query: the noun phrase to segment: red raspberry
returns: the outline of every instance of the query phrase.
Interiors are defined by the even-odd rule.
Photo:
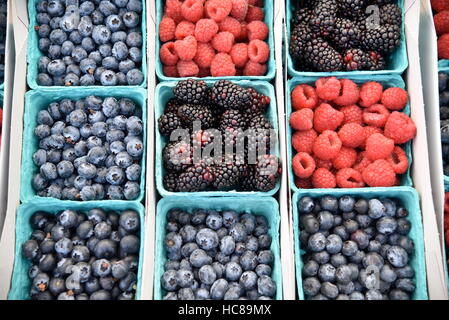
[[[317,168],[327,168],[325,169],[330,170],[334,167],[333,166],[332,160],[325,160],[319,159],[319,158],[315,156],[314,158],[315,162]]]
[[[312,128],[311,130],[305,131],[297,131],[293,133],[292,138],[292,145],[294,149],[298,152],[306,152],[310,154],[312,153],[314,145],[318,135]]]
[[[344,117],[343,124],[352,123],[356,123],[362,125],[363,121],[362,111],[361,108],[356,105],[350,105],[348,106],[343,107],[339,110],[344,114]]]
[[[359,105],[363,107],[368,107],[379,102],[382,96],[383,88],[381,84],[376,82],[366,82],[361,86],[360,91],[360,98]]]
[[[245,22],[258,21],[263,21],[264,19],[264,14],[263,10],[259,7],[249,5],[247,13],[245,20],[247,21]]]
[[[260,64],[256,62],[250,61],[248,61],[243,70],[243,75],[248,76],[261,76],[266,74],[267,70],[267,65],[265,64]]]
[[[342,144],[336,132],[330,130],[326,130],[317,137],[313,146],[313,151],[315,156],[323,160],[331,160],[337,156],[342,146]]]
[[[333,173],[328,170],[324,168],[320,168],[316,169],[312,176],[312,183],[315,189],[316,188],[335,188],[336,186],[336,179]]]
[[[332,160],[333,166],[337,169],[350,168],[353,166],[357,159],[357,153],[355,149],[342,146],[339,152],[336,157]]]
[[[449,246],[449,231],[448,229],[445,233],[446,245]]]
[[[249,40],[253,40],[257,39],[260,40],[265,40],[267,39],[269,30],[267,25],[264,22],[260,21],[253,21],[247,24],[247,32],[248,38]]]
[[[194,36],[195,26],[196,25],[186,20],[182,21],[177,25],[175,32],[175,36],[177,40],[182,40],[188,36]]]
[[[197,52],[194,61],[200,68],[209,68],[213,59],[215,56],[215,51],[209,43],[203,43],[199,42],[197,48]]]
[[[366,153],[368,158],[373,161],[380,159],[385,159],[389,157],[394,149],[394,141],[385,137],[384,135],[379,133],[375,133],[369,137],[366,141]]]
[[[316,167],[314,159],[307,153],[303,152],[299,153],[298,153],[293,157],[292,162],[292,167],[295,175],[300,178],[308,178],[312,175],[315,170]]]
[[[359,89],[356,83],[355,84],[352,80],[346,79],[341,79],[339,81],[341,85],[341,89],[338,97],[334,99],[333,100],[334,103],[341,106],[346,106],[356,104],[359,99]]]
[[[270,54],[270,50],[268,45],[266,42],[259,40],[255,39],[257,40],[251,40],[248,45],[248,55],[250,60],[254,62],[263,63],[267,62],[269,58]]]
[[[194,33],[197,40],[197,41],[201,42],[206,43],[212,40],[213,38],[217,33],[219,29],[218,25],[214,20],[210,19],[200,19],[196,24]]]
[[[221,21],[229,15],[232,9],[232,1],[230,0],[208,0],[206,3],[205,7],[205,11],[208,17],[212,18],[214,21],[219,22]]]
[[[207,77],[211,76],[210,69],[211,68],[199,68],[198,78],[199,77]]]
[[[449,10],[445,10],[438,13],[433,17],[434,21],[434,23],[437,35],[442,35],[448,33],[449,33]]]
[[[196,63],[192,61],[184,61],[180,60],[177,64],[177,69],[180,77],[196,77],[199,73],[199,69]]]
[[[162,42],[166,42],[174,39],[175,37],[175,33],[176,25],[173,19],[168,17],[164,16],[161,21],[159,25],[159,37]]]
[[[233,76],[237,73],[236,72],[235,66],[232,60],[231,56],[225,53],[218,53],[214,58],[212,61],[210,70],[213,77],[229,76]]]
[[[445,195],[444,206],[444,210],[445,214],[449,214],[449,192],[446,192]]]
[[[247,16],[248,6],[248,1],[246,0],[232,0],[232,9],[230,15],[236,19],[240,21],[241,21],[245,20],[246,14]]]
[[[363,110],[363,119],[364,123],[368,125],[382,128],[385,124],[388,119],[390,112],[381,104],[375,104]]]
[[[293,129],[303,131],[309,130],[313,128],[313,118],[314,114],[312,110],[312,109],[305,108],[297,111],[293,112],[290,117],[290,124]]]
[[[234,37],[232,33],[228,32],[224,31],[226,32],[220,32],[215,35],[211,42],[213,47],[219,52],[229,53],[231,50],[234,43]]]
[[[161,61],[164,65],[171,66],[176,65],[179,59],[175,49],[175,43],[173,42],[168,42],[164,44],[163,44],[160,49],[160,57]]]
[[[258,0],[248,0],[248,4],[253,6],[257,6]]]
[[[337,185],[341,188],[361,188],[365,186],[365,184],[362,177],[362,174],[358,171],[352,168],[343,168],[337,172],[336,177]]]
[[[401,110],[407,105],[408,101],[408,94],[404,89],[397,87],[393,87],[387,89],[383,92],[381,101],[384,106],[389,109],[397,111]]]
[[[163,74],[168,77],[179,77],[179,74],[177,70],[177,66],[175,65],[171,66],[165,65],[163,67]]]
[[[437,44],[438,50],[438,58],[441,59],[449,59],[449,33],[447,34],[445,34],[439,37]]]
[[[189,21],[193,23],[195,23],[203,17],[203,10],[204,12],[203,4],[203,0],[184,0],[184,1],[181,7],[181,11],[184,18]]]
[[[366,141],[372,134],[379,133],[383,134],[383,130],[377,127],[369,126],[365,126],[364,129],[365,136],[365,140],[361,145],[360,147],[365,148],[366,142]]]
[[[330,77],[326,78],[322,77],[324,78],[319,78],[315,83],[316,90],[318,97],[324,100],[327,100],[331,101],[339,97],[341,88],[341,84],[339,80],[335,77]]]
[[[182,3],[178,0],[166,0],[165,5],[165,12],[164,14],[168,17],[172,18],[175,22],[176,23],[178,23],[183,20],[183,15],[182,17],[181,9]]]
[[[432,0],[430,1],[431,3],[432,9],[437,12],[440,12],[445,10],[449,10],[449,2],[446,0]]]
[[[197,49],[197,41],[194,36],[188,36],[182,40],[177,40],[174,45],[176,53],[181,60],[187,61],[191,60],[195,57]]]
[[[390,116],[386,122],[384,132],[386,137],[393,139],[396,144],[402,144],[414,138],[416,134],[417,129],[415,124],[411,118],[404,114],[400,112],[394,111]]]
[[[222,31],[226,31],[232,33],[234,37],[234,39],[240,36],[241,30],[241,25],[239,21],[234,18],[228,16],[219,23],[219,30]]]
[[[354,148],[358,147],[364,143],[365,139],[365,133],[364,128],[360,125],[356,123],[347,123],[342,126],[339,131],[338,134],[339,137],[342,142],[343,146],[349,147],[350,148]]]
[[[375,161],[366,167],[363,171],[362,175],[363,179],[368,186],[373,187],[387,187],[394,186],[396,182],[396,174],[391,166],[387,160],[380,159]]]
[[[397,174],[402,174],[406,172],[407,171],[409,162],[408,163],[408,158],[405,152],[401,147],[397,146],[395,146],[393,151],[392,153],[387,159],[394,170]]]
[[[302,189],[311,189],[313,186],[310,178],[306,179],[295,178],[295,184],[297,188]]]
[[[298,110],[303,108],[307,108],[314,109],[317,105],[318,101],[318,97],[314,88],[309,85],[303,84],[295,87],[291,94],[291,100],[293,109]]]
[[[356,162],[353,167],[353,168],[361,173],[362,173],[365,168],[373,162],[366,156],[366,151],[363,151],[358,154]]]
[[[340,126],[342,122],[344,117],[343,113],[335,109],[330,105],[326,103],[322,103],[315,111],[314,122],[314,127],[318,132],[322,132],[326,130],[336,130]]]
[[[246,64],[248,61],[248,48],[247,44],[243,43],[236,43],[238,44],[234,44],[231,50],[230,54],[233,61],[237,68],[243,68]]]
[[[244,42],[248,41],[247,28],[247,23],[245,22],[241,22],[241,30],[240,34],[236,39],[236,41]]]

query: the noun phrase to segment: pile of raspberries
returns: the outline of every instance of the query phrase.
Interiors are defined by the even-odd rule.
[[[438,55],[439,59],[449,59],[449,1],[445,0],[431,0],[431,5],[434,12],[434,22],[437,35],[439,37],[437,45],[438,49]]]
[[[386,187],[399,185],[398,175],[406,173],[409,165],[408,159],[402,145],[414,138],[416,134],[416,127],[413,121],[401,111],[408,104],[408,95],[406,91],[397,87],[383,88],[382,84],[372,81],[364,83],[360,87],[350,79],[319,78],[315,83],[315,87],[305,84],[297,85],[291,93],[291,100],[294,111],[290,116],[290,125],[295,131],[292,136],[292,145],[296,153],[292,161],[293,170],[295,175],[295,183],[298,188],[337,188]]]
[[[260,76],[266,74],[270,51],[267,41],[269,31],[268,27],[264,22],[263,0],[165,0],[165,6],[164,15],[159,25],[159,38],[162,43],[159,54],[165,76],[174,77],[196,77],[251,76]]]

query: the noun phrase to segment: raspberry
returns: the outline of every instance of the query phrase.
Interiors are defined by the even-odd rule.
[[[225,53],[218,53],[214,58],[212,61],[210,70],[213,77],[226,76],[234,76],[236,73],[235,65],[232,61],[231,56]]]
[[[326,103],[322,103],[315,111],[314,122],[314,127],[318,132],[322,132],[326,130],[336,130],[340,126],[342,122],[344,117],[343,113],[335,109],[330,105]]]
[[[211,19],[200,19],[196,24],[194,33],[197,40],[197,41],[206,43],[212,40],[215,35],[217,34],[219,27],[215,21]]]
[[[258,0],[248,0],[248,4],[253,6],[257,6]]]
[[[199,69],[196,63],[192,61],[184,61],[180,60],[177,64],[177,70],[179,74],[180,77],[194,77],[198,75],[199,71]]]
[[[232,33],[234,37],[234,39],[240,36],[241,30],[241,25],[239,21],[234,18],[230,17],[226,17],[226,18],[222,20],[219,24],[219,30],[222,31],[226,31]]]
[[[430,1],[431,3],[432,9],[437,12],[440,12],[445,10],[449,10],[449,2],[446,0],[432,0]]]
[[[323,160],[331,160],[337,156],[342,146],[342,144],[336,132],[330,130],[326,130],[317,137],[313,146],[313,151],[315,156]]]
[[[394,111],[390,116],[387,121],[385,125],[384,133],[387,138],[393,139],[396,144],[402,144],[412,139],[416,136],[416,132],[417,130],[415,124],[412,119],[406,115],[400,112]]]
[[[310,178],[306,179],[295,178],[295,184],[297,188],[302,189],[311,189],[313,186]]]
[[[241,30],[240,34],[236,39],[236,41],[240,41],[241,42],[246,41],[248,40],[247,29],[247,23],[245,22],[241,22]]]
[[[197,42],[194,36],[188,36],[182,40],[177,40],[174,45],[175,50],[180,60],[188,61],[193,59],[195,57],[197,49]]]
[[[234,44],[231,50],[230,54],[233,61],[236,66],[236,67],[241,68],[245,66],[248,61],[248,52],[247,48],[248,48],[247,44],[243,43],[236,43],[238,44]]]
[[[362,128],[364,128],[364,132],[365,140],[360,147],[365,148],[366,141],[372,134],[379,133],[383,134],[383,130],[377,127],[370,126],[366,126]]]
[[[250,60],[254,62],[263,63],[265,63],[268,59],[270,54],[270,50],[268,45],[266,42],[259,40],[255,39],[257,40],[251,40],[248,45],[248,55]]]
[[[290,117],[290,124],[293,129],[302,131],[309,130],[313,128],[313,118],[314,114],[312,110],[307,108],[303,109],[301,109],[292,113]]]
[[[449,246],[449,230],[445,231],[445,233],[446,245]]]
[[[175,65],[171,66],[165,65],[163,67],[163,74],[168,77],[179,77],[179,74],[177,70],[177,66]]]
[[[243,70],[243,75],[248,76],[261,76],[266,74],[267,70],[267,65],[265,64],[260,64],[256,62],[250,61],[248,61]]]
[[[339,97],[341,88],[341,84],[339,80],[335,77],[330,77],[328,78],[319,78],[315,83],[316,90],[318,97],[324,100],[328,100],[331,101]]]
[[[448,33],[449,33],[449,10],[445,10],[438,13],[433,17],[434,21],[435,28],[437,35],[442,35]]]
[[[355,84],[352,80],[346,79],[341,79],[339,81],[341,85],[341,89],[338,97],[334,99],[333,100],[334,103],[341,106],[346,106],[356,104],[359,99],[359,89],[356,83]]]
[[[298,153],[293,157],[292,162],[292,167],[295,175],[300,178],[308,178],[312,175],[315,170],[316,167],[314,159],[307,153],[303,152],[299,153]]]
[[[362,111],[361,108],[356,105],[350,105],[348,106],[343,107],[339,110],[344,114],[344,117],[343,124],[352,123],[356,123],[362,125],[363,121]]]
[[[444,206],[444,210],[445,214],[449,214],[449,192],[446,192],[445,195]]]
[[[224,31],[226,32],[220,32],[215,35],[211,42],[213,47],[219,52],[229,53],[231,50],[234,43],[234,37],[232,33],[228,32]]]
[[[310,154],[312,153],[314,145],[318,135],[317,134],[315,130],[311,129],[312,130],[304,131],[297,131],[293,133],[292,138],[292,145],[294,149],[298,152],[306,152]]]
[[[232,9],[232,1],[230,0],[208,0],[205,6],[205,11],[208,17],[212,18],[214,21],[219,22],[221,21],[229,15]]]
[[[298,110],[303,108],[307,108],[314,109],[317,105],[318,101],[318,97],[314,88],[309,85],[303,84],[295,87],[291,94],[292,105],[293,109]]]
[[[355,149],[342,146],[339,152],[336,157],[332,160],[333,167],[337,169],[349,168],[353,166],[357,159],[357,153]]]
[[[407,105],[408,101],[408,94],[404,89],[397,87],[393,87],[387,89],[383,92],[381,101],[383,105],[387,108],[391,110],[397,111],[401,110]]]
[[[181,21],[177,26],[175,32],[175,36],[177,40],[182,40],[188,36],[194,36],[195,26],[196,25],[191,22],[187,21],[183,20],[185,21]]]
[[[384,135],[379,133],[375,133],[369,137],[366,141],[366,154],[369,159],[373,161],[380,159],[385,159],[390,156],[394,149],[394,141],[385,137]]]
[[[337,185],[341,188],[361,188],[365,186],[365,184],[362,177],[362,174],[358,171],[352,168],[344,168],[340,170],[339,170],[336,175],[336,179]]]
[[[189,21],[195,23],[203,17],[203,10],[204,12],[203,4],[203,0],[185,0],[182,5],[181,8],[181,12],[184,18]]]
[[[348,123],[343,125],[340,129],[338,133],[338,135],[342,143],[342,145],[350,148],[354,148],[358,147],[364,143],[365,139],[365,133],[364,128],[360,125],[356,123]]]
[[[263,21],[264,19],[264,13],[262,9],[258,7],[249,5],[248,8],[247,14],[245,20],[247,21],[245,22],[258,21]]]
[[[392,153],[387,159],[392,167],[396,174],[402,174],[406,172],[407,171],[409,162],[408,163],[408,158],[405,152],[401,147],[397,146],[395,146],[393,151]]]
[[[175,22],[175,23],[179,23],[183,19],[182,15],[181,10],[182,3],[178,0],[166,0],[165,5],[165,12],[164,14],[168,17],[172,18]]]
[[[315,162],[316,166],[316,168],[325,168],[329,170],[330,170],[334,167],[333,166],[332,160],[324,160],[317,158],[319,157],[314,157]]]
[[[175,37],[175,33],[176,25],[173,19],[165,16],[166,17],[163,17],[159,25],[159,37],[162,42],[166,42],[174,39]]]
[[[373,162],[366,157],[366,151],[363,151],[358,154],[356,162],[353,167],[353,168],[361,173],[362,173],[365,168]]]
[[[211,68],[199,68],[198,78],[199,77],[207,77],[211,76],[210,69]]]
[[[379,102],[382,96],[383,88],[381,84],[376,82],[366,82],[361,86],[360,91],[360,98],[359,105],[363,107],[368,107],[374,104]]]
[[[374,104],[367,108],[363,111],[363,119],[364,123],[368,125],[382,128],[385,124],[388,119],[390,112],[381,104]]]
[[[203,43],[199,42],[197,48],[197,52],[194,61],[200,68],[209,68],[213,59],[215,56],[215,51],[209,43]]]
[[[441,59],[449,59],[449,33],[443,35],[438,38],[437,46],[438,48],[438,58]]]
[[[164,65],[171,66],[176,65],[179,59],[175,49],[175,43],[173,42],[168,42],[164,44],[163,44],[160,49],[160,57],[161,61]]]
[[[383,159],[375,161],[366,167],[363,171],[362,175],[363,179],[368,186],[373,187],[387,187],[394,186],[396,182],[396,175],[394,171],[389,162]]]
[[[333,173],[328,170],[324,168],[319,168],[317,169],[316,169],[312,176],[312,183],[315,188],[335,188],[336,186],[336,179]]]
[[[267,39],[269,30],[267,25],[264,22],[260,21],[253,21],[247,24],[247,35],[249,40],[254,40],[256,39],[261,40],[265,40]]]
[[[232,7],[230,15],[236,19],[240,21],[241,21],[245,20],[246,14],[247,16],[248,6],[248,1],[246,0],[232,0]]]

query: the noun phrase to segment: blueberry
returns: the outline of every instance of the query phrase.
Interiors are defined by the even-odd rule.
[[[366,232],[365,232],[362,230],[357,230],[351,234],[351,240],[358,244],[358,248],[363,249],[367,248],[369,244],[369,237]]]
[[[332,234],[327,237],[326,246],[326,248],[327,252],[331,254],[335,254],[341,251],[343,243],[342,239],[337,235],[336,234]]]
[[[397,227],[396,231],[400,234],[402,235],[406,235],[410,232],[411,228],[411,224],[408,220],[404,218],[401,218],[397,220]]]
[[[402,207],[398,207],[396,211],[396,215],[395,216],[400,219],[400,218],[404,218],[408,216],[408,212],[407,209],[406,209]]]
[[[129,32],[126,38],[126,44],[130,47],[141,47],[143,42],[142,35],[140,32]]]
[[[381,250],[382,243],[377,240],[371,240],[369,243],[367,250],[370,252],[375,252],[380,253],[380,248]]]
[[[135,112],[136,106],[134,102],[131,99],[127,98],[123,98],[119,100],[119,104],[121,112],[122,115],[128,116],[133,115]]]
[[[240,261],[239,261],[241,266],[244,271],[250,271],[255,269],[258,264],[257,256],[256,255],[253,251],[247,250],[240,256]]]
[[[321,281],[329,281],[333,282],[335,279],[336,268],[332,265],[328,263],[327,263],[320,265],[318,272],[318,276]]]
[[[334,228],[333,232],[336,236],[337,235],[344,241],[348,240],[350,235],[349,234],[344,226],[338,226]]]
[[[368,268],[370,266],[374,266],[378,269],[380,270],[384,265],[384,260],[381,255],[377,254],[379,253],[372,252],[371,253],[367,253],[363,259],[362,258],[362,263],[364,267],[364,268]]]
[[[272,264],[274,260],[274,256],[271,250],[261,250],[263,251],[259,251],[257,258],[259,263],[261,264],[265,264],[270,265]]]
[[[317,215],[317,219],[320,225],[320,230],[323,231],[328,230],[333,227],[334,221],[334,216],[328,211],[322,211]]]
[[[260,295],[266,296],[271,298],[275,296],[276,290],[276,285],[274,281],[269,276],[263,275],[258,278],[257,283],[257,288]]]
[[[338,288],[335,284],[328,282],[323,282],[321,285],[320,292],[326,297],[331,299],[335,299],[338,296],[339,292]]]
[[[176,282],[179,287],[184,288],[188,288],[192,286],[194,280],[194,276],[192,271],[188,270],[178,270],[176,273]]]
[[[144,80],[144,76],[142,72],[138,69],[134,68],[135,69],[132,69],[126,73],[126,77],[128,85],[138,85],[142,84]]]
[[[387,259],[393,266],[397,268],[401,268],[407,265],[409,258],[407,252],[402,248],[398,246],[391,246],[387,251]]]
[[[37,257],[39,253],[39,246],[36,240],[28,240],[22,244],[22,254],[26,259],[31,260]]]
[[[193,267],[199,268],[203,266],[204,265],[210,264],[212,263],[212,259],[204,250],[200,249],[195,249],[190,256],[189,260]]]
[[[313,252],[318,252],[324,250],[324,249],[326,246],[326,237],[322,234],[324,233],[317,233],[310,236],[310,237],[308,241],[308,249],[312,251]]]
[[[60,29],[55,29],[53,30],[52,30],[49,36],[49,38],[52,43],[52,44],[61,45],[67,40],[67,34],[63,31]]]
[[[126,7],[128,10],[138,12],[138,13],[142,12],[142,4],[141,0],[129,0]]]
[[[126,178],[131,181],[138,181],[140,178],[141,173],[141,169],[140,165],[136,164],[132,164],[132,165],[126,168]]]
[[[71,258],[72,258],[74,262],[86,262],[88,261],[90,257],[90,253],[88,248],[85,246],[74,246],[71,253]]]
[[[333,266],[337,268],[343,265],[347,264],[347,260],[345,256],[343,254],[339,253],[335,254],[333,254],[330,258],[330,262]]]
[[[392,300],[410,300],[410,295],[404,291],[402,290],[396,289],[392,289],[389,294],[389,298]]]
[[[370,200],[369,201],[369,208],[368,215],[373,219],[378,219],[385,215],[387,209],[381,201],[377,199],[372,199]]]
[[[365,300],[365,297],[361,292],[356,291],[352,292],[349,296],[350,300]]]
[[[126,149],[127,151],[132,157],[137,158],[141,157],[143,153],[143,145],[142,141],[138,138],[137,137],[133,137],[133,138],[129,140],[126,146]],[[122,131],[117,131],[120,132]]]
[[[140,21],[139,15],[135,12],[131,11],[127,11],[123,16],[123,21],[126,27],[131,28],[137,27],[139,25]]]
[[[207,228],[202,229],[197,232],[196,236],[196,241],[200,248],[204,249],[205,250],[209,250],[217,247],[219,244],[218,236],[216,232],[211,229]]]
[[[351,240],[350,240],[343,242],[342,253],[342,254],[349,257],[355,255],[358,250],[358,248],[357,243]]]
[[[353,210],[354,208],[355,203],[355,199],[353,197],[349,196],[344,196],[339,199],[339,209],[343,212],[349,212]]]
[[[117,245],[114,241],[107,239],[103,239],[98,242],[95,247],[93,251],[94,251],[94,255],[98,258],[102,258],[109,259],[115,256],[117,252]]]
[[[355,217],[356,222],[358,223],[360,228],[366,228],[370,226],[373,220],[367,215],[363,214],[357,214]]]

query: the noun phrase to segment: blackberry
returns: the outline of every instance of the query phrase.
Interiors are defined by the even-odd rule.
[[[231,160],[230,163],[224,162],[214,167],[214,175],[215,179],[212,185],[218,190],[229,190],[233,187],[236,186],[239,181],[240,177],[240,171],[238,166],[233,163]]]
[[[369,3],[372,4],[376,5],[381,6],[392,3],[395,0],[369,0]]]
[[[182,80],[177,83],[173,90],[175,97],[182,101],[186,103],[196,104],[200,104],[204,102],[207,98],[207,84],[202,80],[188,79],[186,80]]]
[[[367,53],[360,49],[348,49],[343,55],[343,59],[346,71],[362,70],[366,69],[368,66],[369,61],[369,57]]]
[[[255,191],[257,190],[256,185],[257,180],[256,179],[256,166],[254,165],[248,165],[246,175],[242,176],[242,178],[240,184],[240,190],[243,191]]]
[[[192,126],[194,121],[201,121],[201,128],[206,129],[213,127],[215,123],[215,118],[210,109],[206,106],[189,104],[185,104],[178,108],[178,116],[182,121],[185,127],[190,129]]]
[[[194,148],[199,147],[203,149],[205,147],[213,142],[215,138],[215,134],[219,134],[218,130],[200,130],[193,132],[191,136],[192,140],[192,144]],[[213,131],[217,131],[216,133]]]
[[[304,54],[307,62],[317,71],[329,72],[341,70],[342,68],[342,56],[327,42],[321,38],[317,38],[312,40],[307,43]]]
[[[302,59],[304,55],[304,49],[306,46],[306,44],[314,38],[314,36],[309,26],[303,23],[293,26],[290,37],[289,51],[291,55],[294,59]]]
[[[237,129],[245,130],[247,126],[247,123],[245,118],[240,111],[236,110],[226,110],[222,115],[220,121],[219,128],[222,132],[226,132],[227,130],[232,129],[239,130]]]
[[[203,162],[201,162],[190,167],[180,174],[178,180],[178,190],[181,192],[195,192],[202,191],[208,188],[214,180],[214,176],[212,168]]]
[[[174,172],[169,172],[167,173],[166,173],[163,179],[163,183],[164,187],[167,191],[174,192],[176,192],[178,188],[178,186],[177,188],[179,174]]]
[[[250,105],[245,111],[245,113],[253,113],[258,114],[265,113],[267,107],[270,103],[270,98],[258,92],[254,89],[249,87],[248,91],[250,92],[251,96],[251,101]]]
[[[220,80],[214,83],[211,94],[211,101],[218,106],[227,109],[242,109],[248,106],[251,100],[251,96],[247,89],[244,88],[227,80]]]
[[[291,22],[292,25],[295,26],[299,24],[307,24],[310,22],[310,18],[312,13],[312,10],[308,8],[304,7],[306,8],[299,8],[295,10],[292,17]]]
[[[329,38],[336,48],[343,50],[358,47],[360,43],[361,38],[361,34],[360,30],[357,25],[357,24],[350,20],[345,18],[337,18],[334,29],[334,31]]]
[[[164,113],[172,113],[177,114],[180,106],[184,103],[176,98],[171,98],[166,104],[165,108]]]
[[[181,120],[176,114],[172,113],[168,113],[161,115],[158,120],[158,124],[159,132],[164,136],[170,136],[171,134],[174,130],[183,128],[182,122]]]
[[[163,156],[164,166],[168,171],[175,172],[179,172],[183,171],[187,168],[192,164],[192,152],[190,144],[184,141],[179,141],[177,142],[171,142],[166,145],[163,150]]]
[[[277,181],[279,177],[280,173],[279,159],[274,155],[262,155],[258,157],[257,165],[255,169],[255,186],[259,191],[266,192],[275,188]]]
[[[369,50],[375,50],[385,54],[393,52],[398,46],[400,42],[401,33],[399,27],[395,25],[388,24],[384,25],[378,26],[376,28],[368,29],[364,32],[364,35],[362,39],[362,45],[364,49]]]
[[[351,17],[358,17],[362,13],[365,8],[366,2],[366,0],[339,0],[338,2],[339,12],[342,16]]]
[[[313,9],[316,5],[318,1],[319,0],[299,0],[301,1],[296,1],[298,2],[298,6],[302,8],[303,7],[309,9]]]
[[[253,159],[257,152],[261,153],[265,153],[275,146],[277,141],[275,136],[273,136],[273,127],[266,117],[263,115],[257,115],[251,119],[248,127],[251,129],[250,134],[247,140],[248,158]]]
[[[318,0],[310,18],[309,24],[313,32],[321,36],[326,36],[332,33],[334,29],[334,25],[336,21],[337,16],[338,4],[337,0]]]
[[[382,55],[375,51],[372,51],[368,53],[368,60],[366,68],[366,70],[374,71],[378,70],[382,70],[386,68],[386,62]]]
[[[391,3],[393,4],[387,4],[381,7],[380,10],[380,21],[381,25],[388,24],[397,25],[395,26],[401,27],[402,23],[402,12],[400,7],[396,4]]]
[[[248,124],[248,127],[252,129],[264,129],[268,130],[273,129],[273,127],[267,118],[262,114],[260,114],[253,117]]]

